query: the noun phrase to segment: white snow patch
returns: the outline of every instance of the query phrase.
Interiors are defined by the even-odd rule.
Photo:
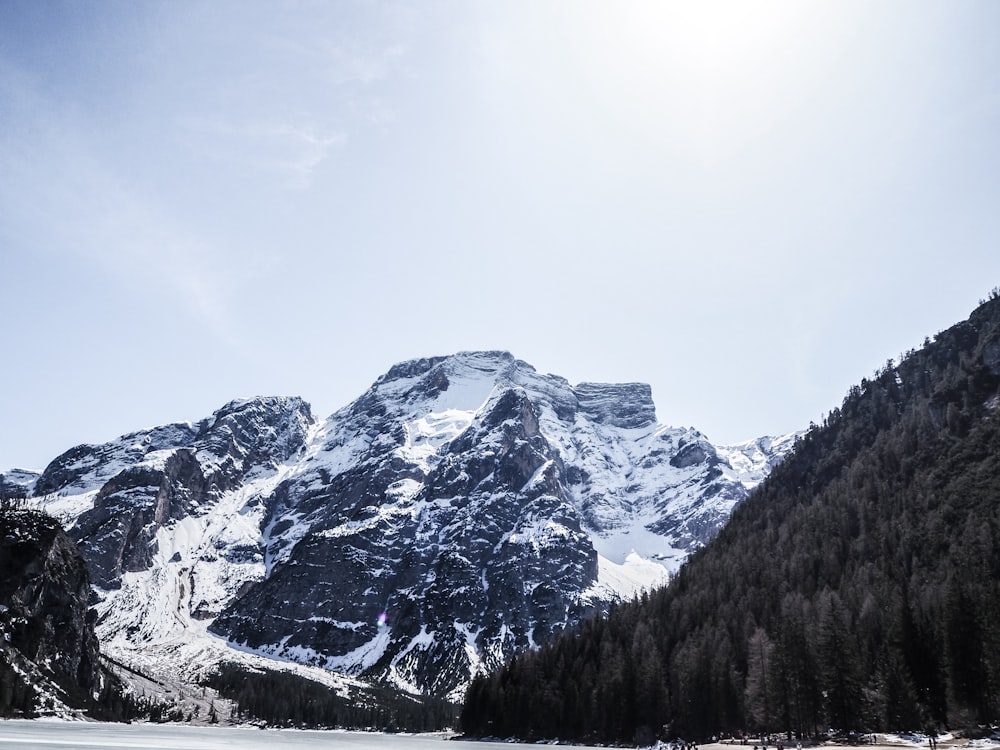
[[[633,555],[651,562],[665,571],[666,575],[672,575],[680,568],[689,553],[685,550],[672,546],[667,538],[649,530],[646,525],[653,518],[640,516],[609,531],[603,532],[587,530],[593,544],[599,555],[599,561],[602,557],[610,564],[625,566]]]
[[[73,527],[80,515],[94,508],[94,502],[99,490],[94,489],[78,494],[52,494],[33,499],[29,505],[44,511],[58,520],[67,530]]]
[[[505,544],[513,544],[530,546],[535,554],[539,554],[545,549],[561,543],[573,534],[569,528],[558,522],[548,518],[532,518],[525,521],[514,530],[505,534],[494,547],[494,552],[499,552]]]
[[[464,650],[473,674],[478,671],[481,661],[477,641],[482,628],[474,628],[473,624],[454,621],[454,627],[456,632],[465,639]]]
[[[554,464],[554,460],[550,459],[542,463],[535,471],[532,476],[520,490],[521,494],[524,494],[528,492],[543,481],[545,475]]]
[[[335,670],[357,674],[374,665],[385,653],[391,641],[391,627],[383,627],[373,639],[353,650],[341,656],[329,657],[325,665],[327,669]]]
[[[441,448],[468,428],[475,416],[475,411],[452,409],[445,409],[444,411],[428,413],[404,424],[406,435],[406,442],[399,450],[403,457],[424,468],[428,469]]]
[[[669,580],[669,574],[665,567],[659,563],[645,558],[633,551],[626,556],[623,564],[617,564],[600,555],[598,557],[598,579],[592,587],[583,593],[582,599],[606,600],[610,599],[629,600],[643,592],[664,586]]]
[[[875,737],[880,740],[879,744],[887,744],[917,747],[930,747],[929,738],[927,734],[917,732],[915,733],[900,733],[902,734],[890,733],[880,734]],[[936,737],[938,742],[947,742],[953,740],[954,736],[950,733],[943,733]]]

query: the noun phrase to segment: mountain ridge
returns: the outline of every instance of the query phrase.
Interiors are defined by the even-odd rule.
[[[596,609],[664,580],[688,553],[713,535],[731,511],[789,449],[795,436],[756,439],[736,446],[714,446],[698,430],[659,426],[648,384],[570,384],[560,376],[544,375],[507,352],[486,351],[410,360],[391,367],[363,395],[319,421],[300,397],[265,397],[232,401],[205,419],[134,432],[99,446],[77,446],[54,459],[33,483],[23,472],[16,481],[66,524],[90,566],[98,598],[99,632],[116,659],[150,669],[164,659],[197,680],[202,675],[191,654],[211,665],[234,653],[256,664],[254,655],[384,681],[414,692],[458,696],[473,674],[499,665],[516,650],[536,644]]]

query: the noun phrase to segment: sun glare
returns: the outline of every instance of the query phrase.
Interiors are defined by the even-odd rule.
[[[696,3],[682,3],[654,4],[650,5],[651,21],[647,28],[651,31],[659,30],[674,48],[673,57],[699,65],[704,72],[727,72],[736,64],[753,64],[774,54],[793,32],[796,22],[802,13],[803,4],[780,2],[740,2],[736,0],[706,0]]]
[[[826,37],[843,15],[824,3],[810,4],[773,0],[752,3],[733,0],[702,0],[698,2],[640,2],[620,4],[612,10],[597,9],[586,21],[588,27],[580,39],[595,57],[588,62],[596,78],[603,81],[601,94],[607,108],[649,143],[672,142],[685,145],[686,153],[701,161],[719,161],[775,126],[813,85],[810,77],[822,55]]]

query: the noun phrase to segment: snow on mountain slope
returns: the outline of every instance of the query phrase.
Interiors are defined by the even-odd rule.
[[[34,487],[40,475],[40,472],[20,468],[16,468],[0,475],[2,479],[5,491],[10,490],[23,492],[28,495],[34,494]]]
[[[790,448],[794,437],[762,438],[735,446],[713,446],[698,430],[659,426],[648,385],[579,383],[540,373],[505,352],[467,352],[398,364],[355,401],[318,424],[301,398],[266,398],[233,402],[198,424],[176,424],[130,434],[102,446],[79,446],[57,458],[32,482],[36,500],[66,523],[88,562],[98,595],[99,633],[107,651],[125,663],[175,671],[191,678],[236,651],[245,659],[274,658],[309,668],[385,680],[409,690],[457,696],[477,670],[493,668],[518,649],[534,645],[598,607],[664,581],[692,550],[711,538],[732,510]]]

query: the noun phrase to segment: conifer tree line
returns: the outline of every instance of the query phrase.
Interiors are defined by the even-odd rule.
[[[460,726],[468,735],[633,743],[671,737],[703,740],[719,734],[762,731],[809,737],[833,728],[845,732],[977,727],[1000,722],[1000,294],[996,291],[970,317],[852,387],[843,402],[799,441],[794,451],[736,511],[715,540],[695,553],[668,586],[564,632],[540,650],[522,653],[493,675],[477,677],[467,692]]]
[[[105,679],[96,697],[65,680],[59,681],[60,697],[67,704],[84,710],[91,719],[129,723],[134,720],[167,721],[181,721],[184,717],[167,704],[128,692],[112,674],[106,673]],[[9,654],[0,654],[0,718],[36,718],[53,712],[54,706],[35,685],[26,679],[26,675],[15,668]]]
[[[35,718],[56,713],[55,696],[64,704],[82,711],[93,720],[130,723],[135,720],[161,722],[186,720],[184,714],[175,706],[150,697],[137,695],[127,689],[112,671],[103,666],[101,683],[95,694],[64,676],[46,669],[42,674],[50,681],[46,687],[32,682],[32,675],[18,662],[24,660],[7,647],[0,649],[0,718]]]
[[[416,732],[441,730],[453,727],[456,723],[458,706],[443,699],[411,696],[389,688],[370,687],[364,694],[341,695],[334,689],[291,673],[272,670],[253,670],[225,662],[205,683],[236,704],[235,717],[250,721],[260,721],[273,726],[364,729]]]

